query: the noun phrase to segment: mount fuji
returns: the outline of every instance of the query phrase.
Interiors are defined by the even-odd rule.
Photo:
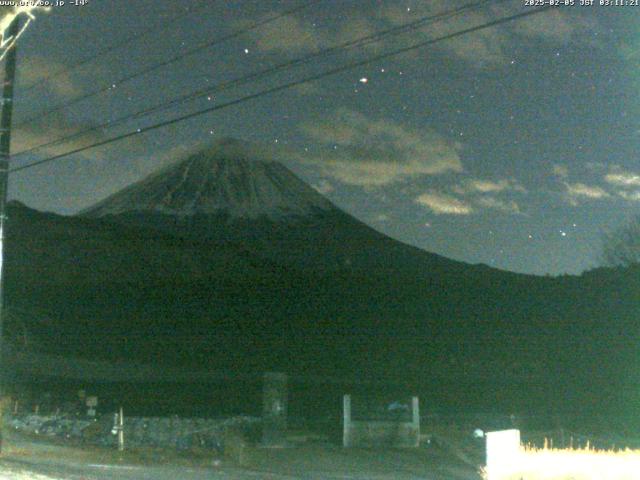
[[[120,191],[80,213],[80,217],[101,220],[110,223],[150,227],[182,238],[189,237],[237,244],[260,257],[267,258],[280,264],[327,270],[346,268],[357,269],[415,268],[420,266],[440,264],[449,269],[459,269],[463,264],[434,255],[394,240],[380,233],[341,210],[279,162],[263,148],[234,139],[226,138],[207,148],[196,152]]]
[[[329,201],[296,176],[282,164],[270,158],[253,145],[242,143],[236,139],[225,138],[210,148],[199,151],[111,196],[80,214],[89,217],[101,217],[137,213],[150,213],[174,216],[180,218],[208,215],[225,216],[231,220],[264,218],[274,221],[326,212],[335,208]]]

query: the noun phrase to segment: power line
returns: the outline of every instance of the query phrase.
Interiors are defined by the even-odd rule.
[[[121,48],[130,46],[130,44],[155,32],[163,29],[189,16],[210,4],[207,0],[203,0],[201,4],[193,7],[181,15],[176,16],[156,27],[149,28],[136,33],[126,38],[119,42],[115,43],[100,50],[92,55],[65,66],[59,71],[54,73],[34,82],[23,89],[23,92],[28,92],[45,84],[45,83],[77,69]]]
[[[109,86],[104,86],[74,98],[31,116],[18,123],[17,127],[21,127],[34,121],[60,110],[65,109],[89,98],[112,90],[117,86],[126,83],[201,52],[214,46],[232,39],[252,31],[286,16],[288,16],[310,7],[320,2],[322,0],[310,0],[301,5],[254,23],[246,28],[239,29],[229,34],[200,45],[181,54],[172,57],[161,62],[155,63],[138,71],[125,76],[113,82]]]
[[[490,2],[492,0],[482,0],[477,2],[469,3],[458,8],[423,17],[411,22],[323,49],[317,52],[269,67],[269,68],[227,81],[177,97],[168,102],[164,102],[140,111],[129,114],[114,120],[105,122],[24,150],[15,154],[14,156],[27,154],[39,149],[61,144],[87,134],[99,131],[106,128],[112,128],[133,119],[143,117],[169,108],[197,98],[213,94],[225,89],[245,84],[250,81],[272,74],[287,68],[305,64],[317,58],[350,48],[361,46],[378,41],[387,36],[401,34],[421,27],[428,24],[458,15],[466,11],[478,8]],[[509,0],[498,0],[494,3],[502,3]]]
[[[218,105],[184,115],[143,128],[107,139],[60,154],[36,161],[29,164],[11,169],[10,173],[18,172],[72,155],[142,134],[154,130],[182,122],[196,117],[232,106],[267,95],[288,89],[302,84],[311,82],[384,59],[454,38],[543,12],[552,7],[547,5],[536,9],[529,10],[445,35],[371,57],[364,60],[357,61],[297,80],[273,87]]]

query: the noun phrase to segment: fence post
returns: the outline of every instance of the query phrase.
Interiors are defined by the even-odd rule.
[[[124,427],[124,420],[123,409],[121,406],[118,412],[114,414],[114,424],[111,433],[117,435],[118,447],[118,451],[122,452],[125,448]]]
[[[343,447],[350,447],[352,443],[352,435],[351,412],[351,395],[347,394],[343,396]]]
[[[266,372],[263,378],[263,426],[262,445],[268,447],[282,447],[286,445],[286,441],[288,396],[287,390],[288,376],[283,373]]]
[[[124,422],[123,409],[121,406],[119,410],[118,429],[118,450],[120,451],[124,451],[125,447],[124,426]]]
[[[412,399],[412,421],[413,429],[415,433],[415,446],[418,447],[420,443],[420,418],[419,401],[419,397],[415,396]]]

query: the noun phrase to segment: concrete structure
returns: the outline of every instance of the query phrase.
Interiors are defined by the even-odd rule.
[[[343,400],[343,447],[365,446],[410,447],[418,447],[420,439],[420,424],[419,401],[418,397],[412,397],[411,421],[397,420],[354,420],[352,416],[351,401],[351,395],[344,395]]]

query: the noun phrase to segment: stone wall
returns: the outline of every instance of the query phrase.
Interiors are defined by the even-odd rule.
[[[398,448],[415,447],[419,445],[419,441],[420,429],[410,422],[378,421],[352,421],[350,425],[350,441],[349,446],[370,447],[393,447]]]
[[[124,423],[125,443],[127,448],[144,446],[181,449],[203,448],[216,450],[222,452],[225,447],[225,441],[231,434],[249,437],[256,437],[255,430],[260,429],[260,419],[255,417],[239,416],[229,418],[215,419],[170,417],[125,417]],[[68,416],[42,416],[34,415],[18,416],[6,415],[5,426],[30,434],[76,440],[95,445],[112,446],[117,445],[117,437],[113,432],[114,420],[113,416],[105,415],[93,420]]]

